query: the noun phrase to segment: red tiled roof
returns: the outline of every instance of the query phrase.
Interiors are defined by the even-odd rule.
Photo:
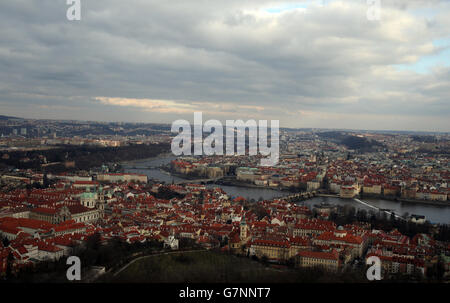
[[[335,241],[344,242],[352,244],[360,244],[364,241],[361,237],[352,235],[349,233],[342,237],[340,236],[336,236],[334,232],[324,232],[316,238],[316,240],[327,241]]]
[[[333,250],[332,252],[326,252],[304,251],[300,251],[297,255],[301,257],[318,259],[337,260],[339,259],[339,255],[337,251]]]

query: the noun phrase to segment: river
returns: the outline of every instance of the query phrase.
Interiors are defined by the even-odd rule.
[[[373,210],[380,209],[388,209],[392,211],[397,215],[403,216],[406,213],[410,214],[423,215],[432,223],[441,223],[450,224],[450,206],[441,206],[402,202],[379,199],[371,199],[365,198],[361,199],[365,204],[359,202],[351,199],[342,199],[334,197],[315,197],[303,202],[306,206],[311,207],[315,204],[323,203],[329,203],[337,205],[351,205],[358,209]],[[186,180],[176,176],[173,176],[166,172],[162,171],[157,167],[167,163],[176,158],[173,156],[166,156],[151,159],[122,163],[125,172],[144,174],[153,179],[168,183]],[[252,188],[232,186],[210,184],[206,186],[210,188],[217,187],[221,187],[229,196],[234,197],[241,196],[249,200],[253,199],[258,200],[262,198],[267,200],[291,194],[289,192],[264,188]]]

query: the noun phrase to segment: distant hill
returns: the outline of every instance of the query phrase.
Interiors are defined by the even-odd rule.
[[[321,138],[326,139],[345,146],[349,149],[357,150],[360,152],[371,152],[379,148],[385,147],[382,143],[362,137],[351,135],[337,131],[332,131],[326,132],[316,134]]]
[[[0,115],[0,120],[15,120],[19,119],[19,120],[23,118],[21,118],[9,116]]]
[[[340,142],[345,146],[350,149],[357,150],[361,152],[372,152],[376,150],[380,147],[384,147],[385,146],[381,143],[374,140],[369,140],[366,138],[348,135]]]
[[[416,135],[411,137],[413,138],[412,139],[417,142],[428,143],[437,143],[441,140],[438,140],[436,137],[432,136],[422,135],[424,136]]]

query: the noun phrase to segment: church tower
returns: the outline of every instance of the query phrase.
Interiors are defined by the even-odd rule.
[[[245,214],[241,220],[240,225],[240,240],[244,242],[247,241],[248,235],[248,227],[245,220]]]
[[[104,193],[103,188],[101,185],[98,189],[97,195],[98,199],[96,205],[97,210],[98,208],[99,213],[99,217],[102,219],[104,218],[105,206],[105,197]]]

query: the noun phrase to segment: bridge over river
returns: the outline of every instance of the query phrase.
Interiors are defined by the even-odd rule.
[[[131,166],[127,167],[128,169],[145,170],[150,170],[159,169],[162,167],[158,166]]]
[[[190,180],[186,180],[175,182],[174,183],[174,184],[179,185],[188,184],[205,183],[214,183],[222,179],[223,178],[213,178],[207,179],[207,178],[205,179],[200,179]]]
[[[280,198],[280,200],[283,200],[289,202],[296,202],[300,200],[312,198],[315,196],[316,196],[316,191],[313,191],[309,192],[305,192],[297,193],[287,196]]]

